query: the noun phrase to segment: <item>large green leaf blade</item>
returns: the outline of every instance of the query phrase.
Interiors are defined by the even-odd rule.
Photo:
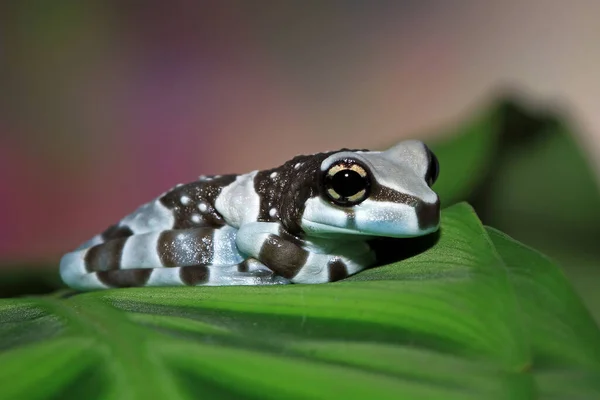
[[[220,324],[221,328],[229,330],[244,330],[248,336],[279,333],[301,338],[307,336],[311,338],[337,337],[344,340],[356,340],[361,337],[382,342],[398,343],[409,338],[414,343],[423,343],[444,351],[488,357],[497,362],[504,362],[507,368],[517,370],[529,362],[528,345],[520,339],[515,317],[517,310],[513,293],[485,231],[470,207],[460,204],[444,212],[443,221],[444,227],[439,243],[431,249],[411,259],[363,273],[348,281],[324,285],[307,285],[245,288],[227,287],[199,291],[195,288],[157,288],[132,291],[124,298],[120,291],[102,291],[83,295],[92,298],[97,298],[124,309],[171,315],[183,309],[190,315]],[[514,350],[508,353],[502,352],[502,345],[508,344]],[[420,273],[420,279],[414,279],[413,273]],[[280,320],[275,325],[273,316]],[[252,328],[258,321],[259,329]]]
[[[596,315],[596,319],[600,322],[600,296],[595,284],[600,278],[600,249],[597,245],[597,239],[600,235],[600,189],[599,182],[583,152],[582,147],[571,134],[567,123],[555,122],[506,146],[497,162],[497,169],[486,186],[486,190],[475,204],[484,222],[501,230],[557,259],[564,267],[566,272]]]
[[[531,368],[541,395],[554,398],[579,399],[596,398],[600,396],[600,332],[595,322],[559,269],[551,260],[493,228],[487,228],[491,239],[502,258],[512,284],[517,295],[522,315],[522,322],[526,329],[532,349],[533,356]]]
[[[599,375],[593,354],[599,346],[598,327],[585,321],[585,310],[575,295],[564,288],[564,278],[558,273],[551,280],[538,279],[535,274],[514,274],[507,251],[539,270],[537,254],[483,227],[469,205],[460,204],[444,210],[441,235],[435,245],[410,258],[359,274],[348,280],[332,284],[249,287],[151,288],[107,290],[74,295],[61,300],[56,297],[13,299],[0,302],[0,318],[12,327],[3,332],[16,337],[9,340],[0,336],[5,351],[0,354],[1,369],[16,372],[3,381],[0,398],[74,398],[145,399],[155,397],[175,399],[208,398],[364,398],[525,399],[536,398],[537,393],[585,395],[595,392]],[[548,313],[542,305],[562,304],[561,313]],[[568,376],[572,376],[583,387],[567,390]],[[523,303],[523,290],[531,292],[529,300],[539,299],[542,303]],[[552,369],[537,359],[552,354]],[[29,365],[35,365],[34,373],[19,379]],[[43,376],[61,375],[46,385]],[[27,336],[31,329],[38,329],[38,335]],[[544,290],[553,292],[553,297],[544,296]],[[551,344],[558,337],[561,348]],[[565,355],[555,356],[563,347]]]
[[[584,306],[560,269],[548,258],[492,228],[487,228],[489,234],[498,252],[501,256],[518,299],[519,306],[523,315],[523,323],[526,328],[538,362],[552,366],[556,364],[585,366],[600,371],[600,332],[589,312]]]

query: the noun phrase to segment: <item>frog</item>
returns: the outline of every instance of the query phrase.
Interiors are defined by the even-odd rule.
[[[376,265],[377,257],[371,243],[378,238],[414,238],[438,232],[440,224],[440,199],[432,187],[439,175],[439,160],[423,141],[409,139],[381,151],[343,149],[307,155],[299,155],[277,167],[238,174],[200,176],[197,180],[176,186],[135,210],[62,257],[60,261],[60,274],[64,283],[77,291],[131,287],[186,286],[227,286],[329,283],[339,281]]]

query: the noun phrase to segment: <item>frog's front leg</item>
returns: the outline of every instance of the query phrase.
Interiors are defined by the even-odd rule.
[[[366,242],[360,241],[321,241],[327,245],[321,246],[316,242],[307,240],[303,242],[287,239],[279,233],[280,224],[265,222],[253,222],[241,226],[238,232],[236,240],[237,246],[240,251],[258,260],[277,274],[289,280],[293,283],[323,283],[337,281],[375,264],[375,255]]]
[[[73,288],[86,290],[110,287],[208,285],[214,286],[233,285],[256,285],[290,283],[285,279],[276,275],[269,269],[255,259],[244,259],[237,249],[235,243],[236,229],[228,226],[218,228],[207,227],[153,232],[117,238],[85,248],[80,248],[64,256],[61,261],[60,270],[63,281]]]

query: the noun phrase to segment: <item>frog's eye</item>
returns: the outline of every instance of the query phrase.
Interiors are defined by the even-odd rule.
[[[352,206],[360,203],[368,197],[371,183],[366,168],[353,161],[346,160],[332,165],[326,172],[324,178],[324,191],[328,198],[334,203],[341,206]]]
[[[439,175],[439,163],[437,158],[433,152],[426,146],[426,149],[428,154],[429,162],[428,169],[426,174],[425,179],[428,185],[431,186],[435,183]]]

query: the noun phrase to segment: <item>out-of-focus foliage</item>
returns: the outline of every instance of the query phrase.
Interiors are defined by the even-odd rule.
[[[440,141],[431,143],[430,146],[439,159],[440,165],[440,175],[434,186],[435,191],[439,194],[442,207],[466,200],[487,178],[494,169],[493,160],[497,151],[502,125],[502,114],[499,109],[494,107],[455,127],[453,131],[445,133]]]
[[[600,248],[597,244],[600,233],[600,189],[596,178],[583,151],[573,135],[572,129],[566,117],[551,112],[534,111],[516,101],[502,101],[455,128],[443,141],[432,145],[440,160],[441,172],[439,181],[435,186],[445,205],[466,200],[473,205],[483,223],[499,229],[555,258],[576,286],[598,320],[600,320],[600,292],[596,289],[600,281]]]
[[[596,243],[600,233],[600,190],[589,164],[574,137],[567,119],[552,112],[533,111],[519,102],[504,100],[484,109],[441,135],[442,139],[430,144],[440,159],[441,175],[434,187],[440,194],[444,207],[460,201],[467,201],[473,205],[484,224],[497,228],[555,258],[579,291],[597,319],[600,320],[600,292],[596,287],[600,279],[600,247]],[[8,270],[0,283],[0,298],[19,294],[48,292],[60,286],[55,266],[42,271],[37,270],[34,276],[28,274],[29,269],[23,268],[24,272],[12,275]]]
[[[600,251],[594,244],[600,219],[600,195],[593,175],[569,132],[568,125],[553,116],[536,114],[512,102],[502,102],[458,126],[439,143],[430,144],[440,159],[441,175],[435,186],[444,204],[441,234],[417,239],[380,241],[387,266],[367,270],[339,283],[320,285],[290,285],[274,287],[218,287],[120,289],[81,294],[61,291],[45,296],[0,300],[0,398],[184,398],[365,398],[524,399],[540,397],[591,398],[600,392],[600,330],[558,266],[546,257],[500,232],[496,227],[555,256],[598,317],[600,307],[584,284],[598,278]],[[47,275],[21,273],[0,279],[0,291],[3,297],[49,292],[58,287],[56,267]],[[487,228],[468,205],[456,203],[466,199],[472,202]]]
[[[358,274],[345,281],[321,285],[285,285],[281,286],[117,289],[81,294],[2,300],[0,304],[0,364],[0,398],[13,399],[87,398],[120,399],[172,398],[301,399],[426,399],[478,399],[591,398],[600,391],[600,331],[558,268],[547,258],[494,229],[484,227],[470,207],[462,203],[443,210],[441,234],[424,239],[430,246],[415,256]],[[403,246],[399,241],[395,251],[401,253]]]

